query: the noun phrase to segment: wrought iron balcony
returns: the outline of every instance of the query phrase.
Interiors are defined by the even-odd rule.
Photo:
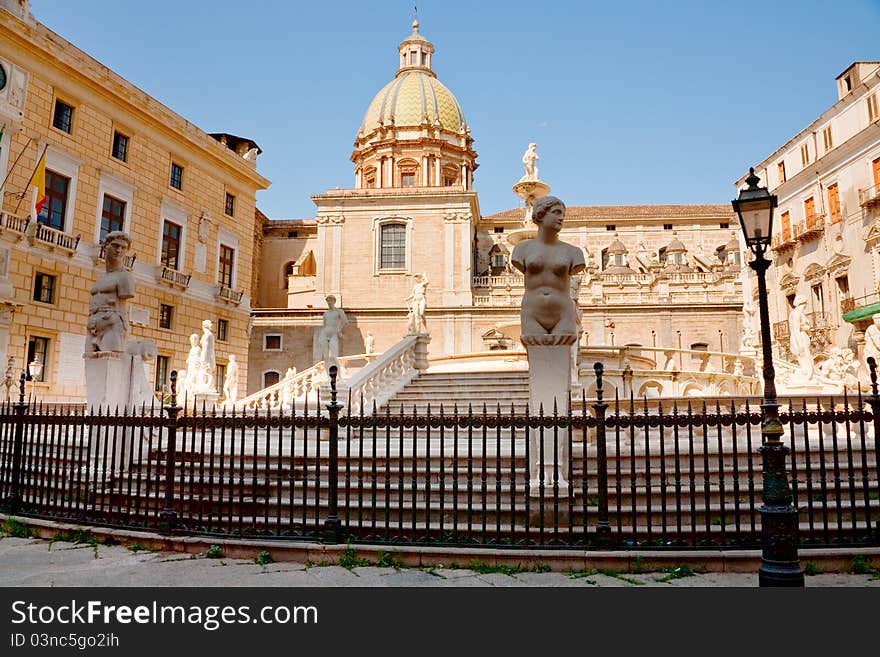
[[[240,304],[243,297],[243,291],[237,291],[225,285],[222,284],[217,287],[216,299],[237,305]]]
[[[38,224],[30,224],[26,227],[25,232],[32,244],[37,243],[47,246],[51,250],[58,249],[67,253],[71,257],[76,251],[81,238],[80,234],[75,236],[49,226],[37,223]]]
[[[860,206],[861,206],[867,209],[878,207],[880,207],[880,183],[869,188],[859,190],[858,194]]]
[[[192,274],[185,274],[165,265],[159,265],[157,272],[159,281],[184,290],[188,288]]]
[[[778,322],[774,323],[772,327],[773,339],[777,341],[787,341],[790,334],[788,320]]]

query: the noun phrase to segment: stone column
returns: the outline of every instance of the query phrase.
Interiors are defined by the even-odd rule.
[[[568,415],[570,396],[570,373],[572,365],[572,345],[578,340],[575,334],[551,335],[527,335],[521,335],[521,340],[526,349],[529,366],[529,413],[534,416],[542,412],[544,416],[553,416],[554,404],[559,415]],[[542,494],[541,484],[543,483],[543,496],[553,497],[555,483],[561,496],[568,494],[568,483],[565,477],[568,470],[568,457],[567,432],[557,432],[555,446],[553,429],[545,430],[542,450],[539,430],[530,430],[529,460],[530,494],[537,497]]]

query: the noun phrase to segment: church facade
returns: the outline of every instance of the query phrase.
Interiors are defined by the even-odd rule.
[[[258,241],[259,286],[254,305],[247,388],[251,393],[279,380],[290,366],[301,370],[315,364],[314,337],[329,295],[333,295],[350,319],[341,336],[340,356],[362,354],[374,338],[376,353],[386,350],[406,335],[408,300],[419,275],[427,277],[427,318],[431,358],[519,348],[519,310],[524,281],[508,260],[516,243],[533,235],[534,227],[524,222],[524,207],[482,216],[474,183],[478,163],[472,136],[459,101],[438,79],[434,69],[434,48],[413,23],[413,32],[398,45],[398,70],[368,105],[350,157],[354,168],[354,187],[314,194],[315,217],[301,220],[264,220]],[[658,355],[665,349],[679,354],[671,365],[669,355],[652,357],[658,369],[691,367],[678,350],[736,353],[740,347],[742,302],[741,261],[735,221],[730,205],[603,206],[569,206],[561,238],[583,249],[588,268],[571,291],[582,312],[581,346],[640,346]]]

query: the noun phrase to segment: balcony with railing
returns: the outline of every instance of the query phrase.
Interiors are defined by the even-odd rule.
[[[880,292],[876,291],[857,297],[848,297],[841,300],[841,311],[843,320],[849,322],[853,322],[864,319],[868,319],[874,314],[880,311]]]
[[[8,232],[15,234],[19,240],[23,239],[30,222],[30,217],[25,218],[4,212],[0,214],[0,233]]]
[[[808,313],[804,316],[808,322],[809,326],[806,331],[810,338],[812,354],[816,354],[826,349],[832,342],[833,334],[837,327],[835,315],[829,312],[820,311]],[[792,359],[789,349],[790,337],[790,329],[788,319],[772,324],[773,339],[780,344],[782,358],[788,361]]]
[[[223,284],[219,284],[215,297],[218,300],[235,305],[239,305],[243,297],[244,291],[237,291]]]
[[[816,215],[808,216],[805,221],[794,226],[794,239],[803,243],[819,237],[824,231],[825,215]]]
[[[126,270],[132,271],[137,258],[137,253],[131,253],[133,254],[123,256],[123,265]],[[105,260],[105,251],[106,245],[102,243],[97,245],[98,251],[98,255],[95,259],[95,264],[103,267]]]
[[[797,243],[797,241],[793,234],[790,232],[782,232],[775,234],[771,237],[771,242],[770,249],[775,253],[779,253],[794,249]]]
[[[858,193],[860,206],[869,209],[880,207],[880,183],[866,189],[860,189]]]
[[[185,274],[173,268],[166,265],[159,265],[157,268],[157,280],[162,283],[168,284],[172,287],[179,288],[184,290],[188,288],[191,280],[192,274]]]
[[[29,224],[25,231],[31,244],[40,244],[52,250],[57,249],[71,256],[76,252],[81,236],[79,235],[74,236],[70,234],[47,225],[37,223],[37,224]]]

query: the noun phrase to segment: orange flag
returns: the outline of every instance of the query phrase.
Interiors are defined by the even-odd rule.
[[[37,188],[37,194],[35,206],[36,215],[39,215],[46,201],[45,178],[46,180],[46,150],[44,149],[36,168],[30,180],[29,185]]]

